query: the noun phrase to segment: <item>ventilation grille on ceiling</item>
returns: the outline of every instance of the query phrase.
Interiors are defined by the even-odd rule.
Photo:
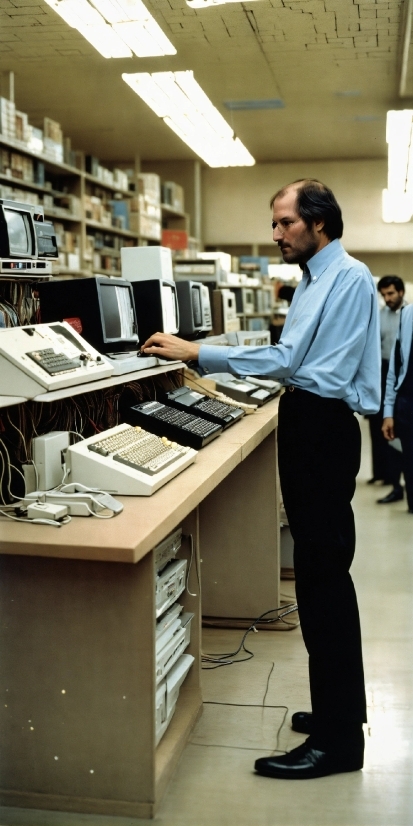
[[[232,110],[254,110],[277,109],[284,108],[285,104],[281,99],[264,99],[262,100],[239,100],[225,101],[224,104],[227,109]]]

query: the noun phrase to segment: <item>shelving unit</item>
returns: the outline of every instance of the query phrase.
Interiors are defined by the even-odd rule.
[[[228,284],[217,284],[218,289],[229,289],[235,293],[244,289],[252,290],[255,296],[254,303],[256,306],[260,290],[268,295],[268,309],[252,311],[244,311],[237,312],[237,316],[240,320],[241,330],[268,329],[274,311],[275,301],[273,285],[264,283],[258,285],[254,284],[251,285],[247,282],[239,286]],[[262,319],[263,324],[261,328],[255,327],[249,321],[254,319]]]
[[[0,170],[0,189],[6,197],[27,199],[27,195],[37,196],[39,205],[43,205],[45,217],[53,221],[57,230],[59,251],[63,259],[54,266],[54,274],[81,276],[100,274],[120,276],[120,247],[127,245],[159,244],[161,240],[152,235],[134,231],[121,226],[112,225],[118,218],[111,215],[110,201],[131,200],[137,194],[114,184],[106,182],[84,170],[84,158],[77,152],[82,168],[51,160],[46,155],[30,151],[23,142],[9,140],[0,135],[0,148],[34,161],[33,173],[44,177],[44,184],[7,174]],[[160,208],[162,225],[189,230],[189,218],[187,214],[167,204],[161,204]],[[103,213],[108,217],[106,221],[95,220],[87,216],[89,199],[100,199]],[[61,201],[66,201],[72,208],[61,206]],[[190,238],[191,245],[198,245],[197,239]],[[13,194],[7,194],[4,187],[12,188]],[[38,164],[42,165],[39,172]]]

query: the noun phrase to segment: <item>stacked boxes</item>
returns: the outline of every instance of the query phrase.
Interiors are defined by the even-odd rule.
[[[161,190],[160,179],[158,175],[150,173],[143,173],[138,176],[138,195],[130,199],[130,227],[131,231],[149,239],[160,241],[161,237]]]
[[[7,99],[0,96],[0,130],[5,139],[10,140],[14,140],[16,136],[15,107],[15,104]]]
[[[79,271],[80,267],[80,236],[76,233],[65,229],[64,225],[55,221],[54,226],[59,253],[59,265],[72,271]]]
[[[30,135],[30,129],[27,114],[16,110],[15,113],[15,139],[22,142],[27,143],[29,139]]]
[[[109,186],[118,187],[122,190],[128,191],[128,177],[125,172],[117,168],[112,171],[100,165],[97,157],[90,155],[86,155],[85,160],[85,166],[86,172]]]
[[[184,192],[183,187],[173,182],[164,182],[162,185],[162,204],[169,206],[178,211],[184,212]]]
[[[49,118],[45,117],[44,119],[43,140],[43,151],[45,156],[49,159],[62,164],[64,159],[63,144],[63,134],[59,123],[56,122]]]

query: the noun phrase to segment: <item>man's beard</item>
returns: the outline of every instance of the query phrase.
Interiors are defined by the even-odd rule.
[[[317,252],[317,242],[314,240],[308,242],[302,249],[295,249],[287,245],[284,253],[282,246],[279,246],[284,262],[290,264],[304,264]]]

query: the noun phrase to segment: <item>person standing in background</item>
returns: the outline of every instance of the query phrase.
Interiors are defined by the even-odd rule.
[[[380,504],[387,504],[403,499],[403,488],[400,483],[400,478],[402,470],[400,453],[389,446],[382,432],[383,408],[387,376],[392,348],[396,338],[399,324],[400,311],[404,304],[405,286],[401,278],[395,275],[386,275],[379,280],[376,288],[386,303],[380,312],[381,366],[381,406],[378,412],[368,417],[370,430],[372,453],[372,467],[373,475],[367,484],[373,484],[377,481],[382,481],[384,485],[392,485],[391,492],[376,501]]]
[[[384,405],[384,418],[382,428],[385,440],[393,440],[396,436],[400,439],[402,447],[402,464],[405,481],[408,509],[408,513],[413,514],[413,305],[408,305],[402,309],[397,337],[391,355],[390,364],[387,378]]]

